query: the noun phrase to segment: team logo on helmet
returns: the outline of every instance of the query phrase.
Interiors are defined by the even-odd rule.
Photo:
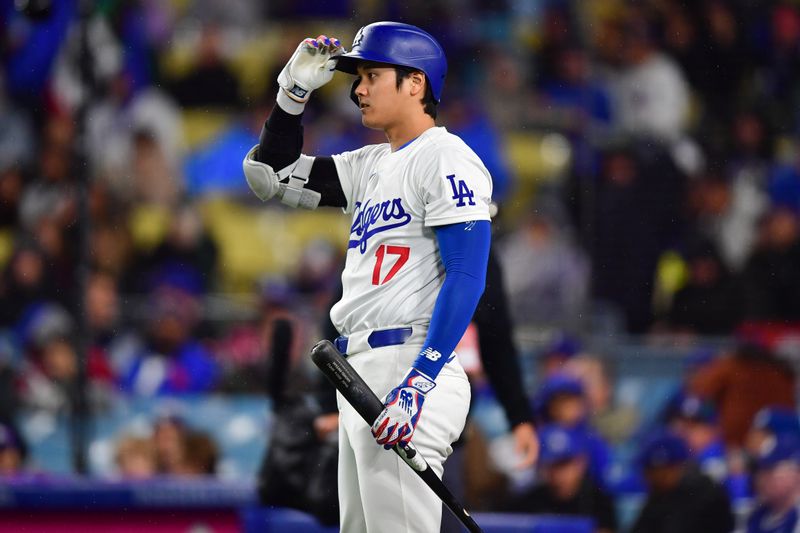
[[[356,48],[356,47],[360,46],[361,43],[363,38],[363,33],[364,27],[363,27],[358,30],[358,31],[353,41],[352,48]]]

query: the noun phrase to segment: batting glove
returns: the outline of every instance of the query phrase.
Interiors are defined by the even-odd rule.
[[[329,82],[333,78],[336,58],[345,51],[338,39],[321,35],[315,39],[308,38],[301,42],[288,62],[278,76],[278,81],[283,93],[296,103],[295,109],[299,103],[302,112],[302,105],[307,102],[312,91]],[[292,108],[285,110],[291,112]]]
[[[410,442],[419,419],[426,394],[435,387],[435,382],[427,376],[412,367],[400,385],[394,388],[387,396],[384,402],[385,407],[372,426],[372,433],[378,443],[389,449],[398,444],[402,446]]]

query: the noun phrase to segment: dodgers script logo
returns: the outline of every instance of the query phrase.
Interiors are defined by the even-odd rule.
[[[397,198],[372,205],[370,198],[363,203],[356,201],[353,223],[351,227],[351,238],[348,244],[348,249],[358,248],[363,255],[366,251],[368,239],[378,233],[407,225],[411,220],[411,215],[405,211],[401,198]]]

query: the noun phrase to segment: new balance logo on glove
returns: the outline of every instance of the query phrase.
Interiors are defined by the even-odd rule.
[[[411,413],[412,406],[413,402],[413,395],[410,391],[404,390],[400,390],[399,406],[407,412]]]
[[[411,440],[419,418],[426,394],[436,387],[435,382],[415,368],[412,367],[401,383],[389,392],[384,401],[384,409],[374,422],[371,429],[373,435],[378,443],[388,449],[399,443],[403,445]]]

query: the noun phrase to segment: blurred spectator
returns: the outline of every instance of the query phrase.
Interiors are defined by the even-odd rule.
[[[35,242],[25,239],[17,243],[10,259],[2,273],[0,281],[0,323],[4,326],[12,326],[36,305],[55,300],[55,290],[52,279],[48,276],[46,259],[41,249]]]
[[[88,346],[88,373],[90,378],[100,381],[116,382],[117,377],[114,370],[125,357],[125,351],[129,349],[131,345],[139,340],[137,334],[122,326],[121,321],[121,308],[120,297],[116,281],[111,275],[101,272],[94,272],[87,281],[86,295],[84,303],[86,322],[90,338]]]
[[[298,295],[309,300],[313,307],[320,310],[327,310],[331,292],[336,289],[340,276],[343,258],[339,250],[332,245],[329,240],[317,238],[310,241],[303,250],[297,265],[291,275],[289,280],[292,289],[296,291]]]
[[[70,393],[74,386],[78,370],[78,362],[77,355],[71,343],[71,338],[74,333],[74,323],[72,317],[60,306],[50,304],[33,307],[26,315],[18,326],[21,344],[26,358],[20,369],[19,382],[21,399],[27,407],[55,412],[65,412],[69,409]]]
[[[33,125],[28,114],[24,109],[14,105],[7,97],[4,78],[0,75],[0,166],[4,171],[13,167],[24,168],[33,162],[36,145],[35,141]]]
[[[798,102],[795,88],[800,80],[800,14],[795,6],[788,3],[780,2],[763,6],[767,16],[767,35],[762,36],[761,46],[759,50],[759,62],[757,75],[762,78],[761,93],[770,106],[770,115],[774,117],[779,128],[784,131],[796,131]]]
[[[589,425],[589,410],[582,383],[576,378],[565,373],[561,373],[553,375],[544,381],[534,399],[534,411],[540,423],[552,423],[577,432],[582,436],[589,462],[589,472],[595,482],[601,486],[605,486],[611,461],[611,450],[609,446]]]
[[[131,266],[131,260],[133,256],[133,244],[130,229],[127,225],[118,221],[104,222],[94,219],[89,237],[92,251],[91,266],[94,270],[105,273],[114,278],[114,283],[118,284],[119,280],[123,280],[128,270]]]
[[[747,436],[745,447],[750,456],[756,458],[769,439],[787,437],[797,439],[800,443],[800,421],[796,409],[777,406],[772,406],[761,409],[755,416]]]
[[[10,165],[0,167],[0,228],[16,229],[19,219],[19,204],[21,199],[25,181],[27,180],[23,170],[16,164],[8,164]]]
[[[732,354],[719,358],[699,369],[689,382],[690,391],[713,402],[719,410],[723,439],[726,446],[733,448],[741,447],[744,443],[747,432],[755,415],[762,407],[775,406],[790,408],[795,407],[795,381],[794,372],[790,366],[776,356],[767,348],[742,342]]]
[[[583,384],[590,414],[590,424],[608,442],[615,445],[620,444],[628,439],[639,425],[639,414],[634,406],[621,404],[614,400],[614,387],[605,361],[590,355],[580,355],[567,361],[565,368],[566,372],[577,377]]]
[[[703,112],[713,121],[724,121],[735,108],[736,99],[742,92],[743,77],[751,66],[751,59],[746,56],[745,40],[747,36],[742,33],[742,25],[734,6],[722,0],[707,0],[693,4],[684,4],[677,2],[669,2],[666,8],[663,33],[667,52],[678,60],[692,85],[698,91],[704,106]]]
[[[776,165],[772,170],[769,176],[766,186],[766,190],[772,203],[775,207],[784,208],[796,212],[800,210],[800,157],[794,155],[795,158],[799,159],[791,164],[786,164]]]
[[[539,91],[540,104],[536,110],[536,114],[541,116],[549,126],[572,135],[586,136],[610,126],[612,117],[610,96],[606,87],[597,77],[592,75],[589,54],[584,48],[574,43],[566,43],[560,48],[553,51],[555,55],[555,77],[544,79]]]
[[[716,170],[709,169],[691,184],[688,193],[689,210],[691,217],[693,237],[702,242],[707,240],[719,253],[727,269],[740,272],[755,243],[757,220],[767,207],[767,199],[760,185],[753,184],[751,175],[736,176],[732,178],[722,175]]]
[[[489,116],[512,131],[526,126],[528,122],[529,109],[534,103],[528,92],[528,88],[525,82],[526,72],[519,58],[513,56],[507,47],[495,46],[488,49],[484,54],[486,73],[481,81],[482,85],[480,91]]]
[[[542,86],[553,82],[559,78],[564,66],[559,60],[563,58],[559,54],[581,38],[577,33],[576,9],[567,2],[551,2],[544,5],[539,16],[540,32],[540,42],[534,58],[534,67],[536,76]]]
[[[800,443],[795,436],[781,435],[765,441],[756,457],[757,467],[755,483],[758,500],[758,505],[747,520],[747,533],[790,533],[796,531],[800,526]]]
[[[631,529],[631,533],[730,533],[734,528],[734,521],[727,495],[724,489],[709,478],[695,469],[689,462],[690,450],[681,438],[671,433],[659,433],[646,441],[637,458],[637,462],[643,469],[648,488],[647,498]]]
[[[591,479],[588,473],[588,458],[582,435],[578,431],[566,429],[556,425],[548,425],[539,429],[540,451],[538,465],[543,480],[531,489],[514,497],[504,505],[502,510],[512,512],[591,517],[594,521],[596,533],[611,533],[617,530],[617,523],[613,499]]]
[[[35,170],[35,180],[25,187],[20,204],[20,224],[34,233],[41,219],[48,218],[54,221],[58,227],[62,228],[73,221],[75,216],[75,186],[74,182],[72,144],[75,139],[75,124],[70,116],[52,115],[44,125],[37,157],[38,166]]]
[[[183,291],[196,295],[203,294],[211,289],[217,271],[218,249],[217,245],[205,227],[200,214],[194,206],[187,204],[174,209],[166,238],[151,252],[137,259],[128,272],[128,278],[125,283],[127,292],[146,293],[161,285],[179,286]]]
[[[563,230],[564,222],[563,208],[552,202],[540,202],[522,224],[501,244],[499,256],[504,268],[504,281],[508,290],[511,313],[514,323],[520,325],[549,325],[564,329],[578,329],[582,314],[587,307],[589,272],[589,265],[584,253],[573,243],[567,232]]]
[[[785,208],[778,208],[765,215],[760,225],[757,246],[747,262],[742,277],[745,293],[745,311],[747,318],[758,320],[800,320],[800,278],[797,274],[800,270],[800,220],[797,213]]]
[[[4,74],[9,95],[41,113],[44,107],[43,102],[46,90],[52,81],[53,65],[73,22],[77,16],[77,6],[70,2],[50,2],[50,9],[44,12],[40,10],[39,15],[45,16],[31,16],[37,10],[32,4],[25,4],[33,9],[27,12],[12,4],[4,4],[0,25],[2,29]]]
[[[0,422],[0,478],[15,476],[21,474],[24,468],[27,452],[25,444],[16,428],[11,424]]]
[[[196,63],[193,69],[187,74],[172,82],[169,89],[181,106],[186,107],[211,107],[232,108],[238,106],[240,101],[239,81],[229,66],[225,62],[224,53],[225,31],[216,21],[207,20],[202,25],[199,42],[196,46]]]
[[[177,204],[181,193],[183,185],[177,169],[177,162],[172,162],[168,160],[162,147],[158,144],[158,140],[150,130],[141,129],[134,132],[132,137],[131,176],[133,187],[133,199],[140,202],[165,206],[173,206]]]
[[[182,476],[208,476],[216,474],[217,463],[219,458],[219,452],[218,447],[212,437],[208,433],[201,431],[190,431],[185,434],[183,438],[183,447],[182,460],[176,473]]]
[[[191,293],[176,287],[162,286],[154,291],[150,298],[147,342],[137,350],[129,360],[121,363],[120,376],[122,389],[138,395],[149,396],[167,394],[210,392],[216,386],[219,379],[219,369],[212,355],[192,334],[199,318],[200,302]]]
[[[614,304],[623,312],[627,323],[627,331],[637,333],[647,331],[652,321],[653,283],[657,261],[663,250],[674,243],[681,227],[680,210],[683,203],[684,176],[677,170],[668,154],[656,147],[640,144],[632,146],[610,149],[601,156],[599,182],[591,193],[595,200],[587,206],[578,205],[575,212],[583,216],[588,212],[588,231],[583,234],[592,259],[592,290],[596,299]],[[585,201],[585,195],[575,197],[576,201]],[[578,227],[587,227],[585,219]]]
[[[255,145],[259,143],[259,136],[263,123],[263,117],[269,114],[273,100],[261,97],[251,104],[248,113],[231,117],[233,120],[219,133],[187,155],[184,160],[183,169],[185,176],[187,193],[192,196],[199,196],[215,194],[234,195],[243,196],[248,190],[245,180],[241,179],[241,153],[246,153]]]
[[[75,258],[76,250],[74,234],[77,211],[77,191],[75,181],[72,143],[75,139],[75,128],[72,117],[54,115],[49,117],[44,126],[43,137],[37,156],[39,161],[36,178],[25,187],[19,206],[20,227],[31,235],[43,252],[47,265],[47,276],[54,288],[56,297],[62,304],[72,304],[75,287],[74,280],[76,265]]]
[[[86,31],[90,35],[88,51],[83,47],[82,33],[75,24],[80,18],[77,6],[72,6],[75,10],[72,15],[72,26],[65,36],[59,50],[50,78],[49,104],[61,112],[77,113],[82,105],[92,106],[113,81],[123,68],[123,49],[127,44],[120,41],[115,34],[109,17],[99,10],[89,10],[85,22]],[[89,83],[85,83],[84,73],[90,79]]]
[[[558,333],[545,349],[538,357],[538,365],[537,374],[544,380],[552,376],[563,372],[568,362],[574,357],[579,354],[581,347],[580,341],[576,338],[563,333]]]
[[[87,284],[86,305],[86,318],[90,329],[97,338],[97,342],[104,344],[115,332],[120,316],[120,308],[119,297],[114,277],[102,272],[95,272],[90,277]]]
[[[275,349],[282,349],[276,342],[276,336],[282,336],[278,322],[287,322],[293,333],[289,341],[286,368],[290,379],[297,379],[312,333],[308,331],[308,317],[299,313],[298,309],[300,300],[296,290],[289,282],[281,277],[273,277],[265,280],[262,284],[257,317],[252,321],[238,324],[226,332],[214,345],[214,351],[220,364],[224,370],[224,381],[221,387],[227,392],[244,391],[262,393],[273,379]]]
[[[124,199],[169,206],[175,204],[183,187],[179,166],[184,141],[180,111],[175,102],[161,89],[154,87],[146,87],[136,91],[130,75],[124,71],[117,74],[111,82],[104,99],[94,103],[90,108],[87,123],[87,135],[92,148],[89,153],[94,165],[94,174],[101,182],[109,185],[116,196]]]
[[[185,447],[185,436],[189,431],[183,419],[174,415],[167,415],[160,418],[154,423],[153,440],[155,451],[157,471],[161,474],[178,474],[184,461]]]
[[[151,438],[126,435],[117,443],[115,455],[115,460],[120,476],[126,479],[137,480],[142,480],[151,478],[155,476],[157,472],[156,451],[154,443]]]
[[[669,323],[673,331],[692,333],[702,335],[721,335],[730,334],[739,321],[741,305],[738,287],[714,248],[709,244],[699,244],[692,247],[686,254],[686,258],[689,278],[686,284],[674,295],[669,313]]]
[[[670,418],[668,425],[675,434],[683,438],[689,449],[691,459],[697,464],[702,472],[718,483],[724,483],[727,473],[725,449],[722,441],[718,424],[718,416],[716,410],[711,402],[692,395],[684,397]]]
[[[668,143],[676,142],[686,132],[689,109],[689,92],[687,82],[680,68],[666,55],[656,48],[654,30],[642,13],[633,10],[624,27],[624,43],[621,49],[621,69],[611,77],[609,86],[614,104],[614,112],[619,129],[624,133],[641,137],[647,137]]]
[[[774,173],[773,146],[775,139],[763,110],[755,107],[743,109],[733,116],[729,126],[729,144],[724,153],[725,165],[718,169],[709,169],[708,173],[721,172],[725,174],[712,181],[717,187],[708,188],[700,217],[696,223],[700,232],[714,241],[728,267],[736,272],[740,272],[756,243],[758,221],[769,207],[766,189],[769,179]]]
[[[460,137],[479,157],[489,172],[492,179],[492,200],[496,202],[502,202],[508,199],[508,195],[514,186],[506,157],[503,151],[503,137],[500,130],[480,104],[480,100],[473,95],[457,90],[448,90],[446,113],[440,122],[445,125],[450,132]]]

